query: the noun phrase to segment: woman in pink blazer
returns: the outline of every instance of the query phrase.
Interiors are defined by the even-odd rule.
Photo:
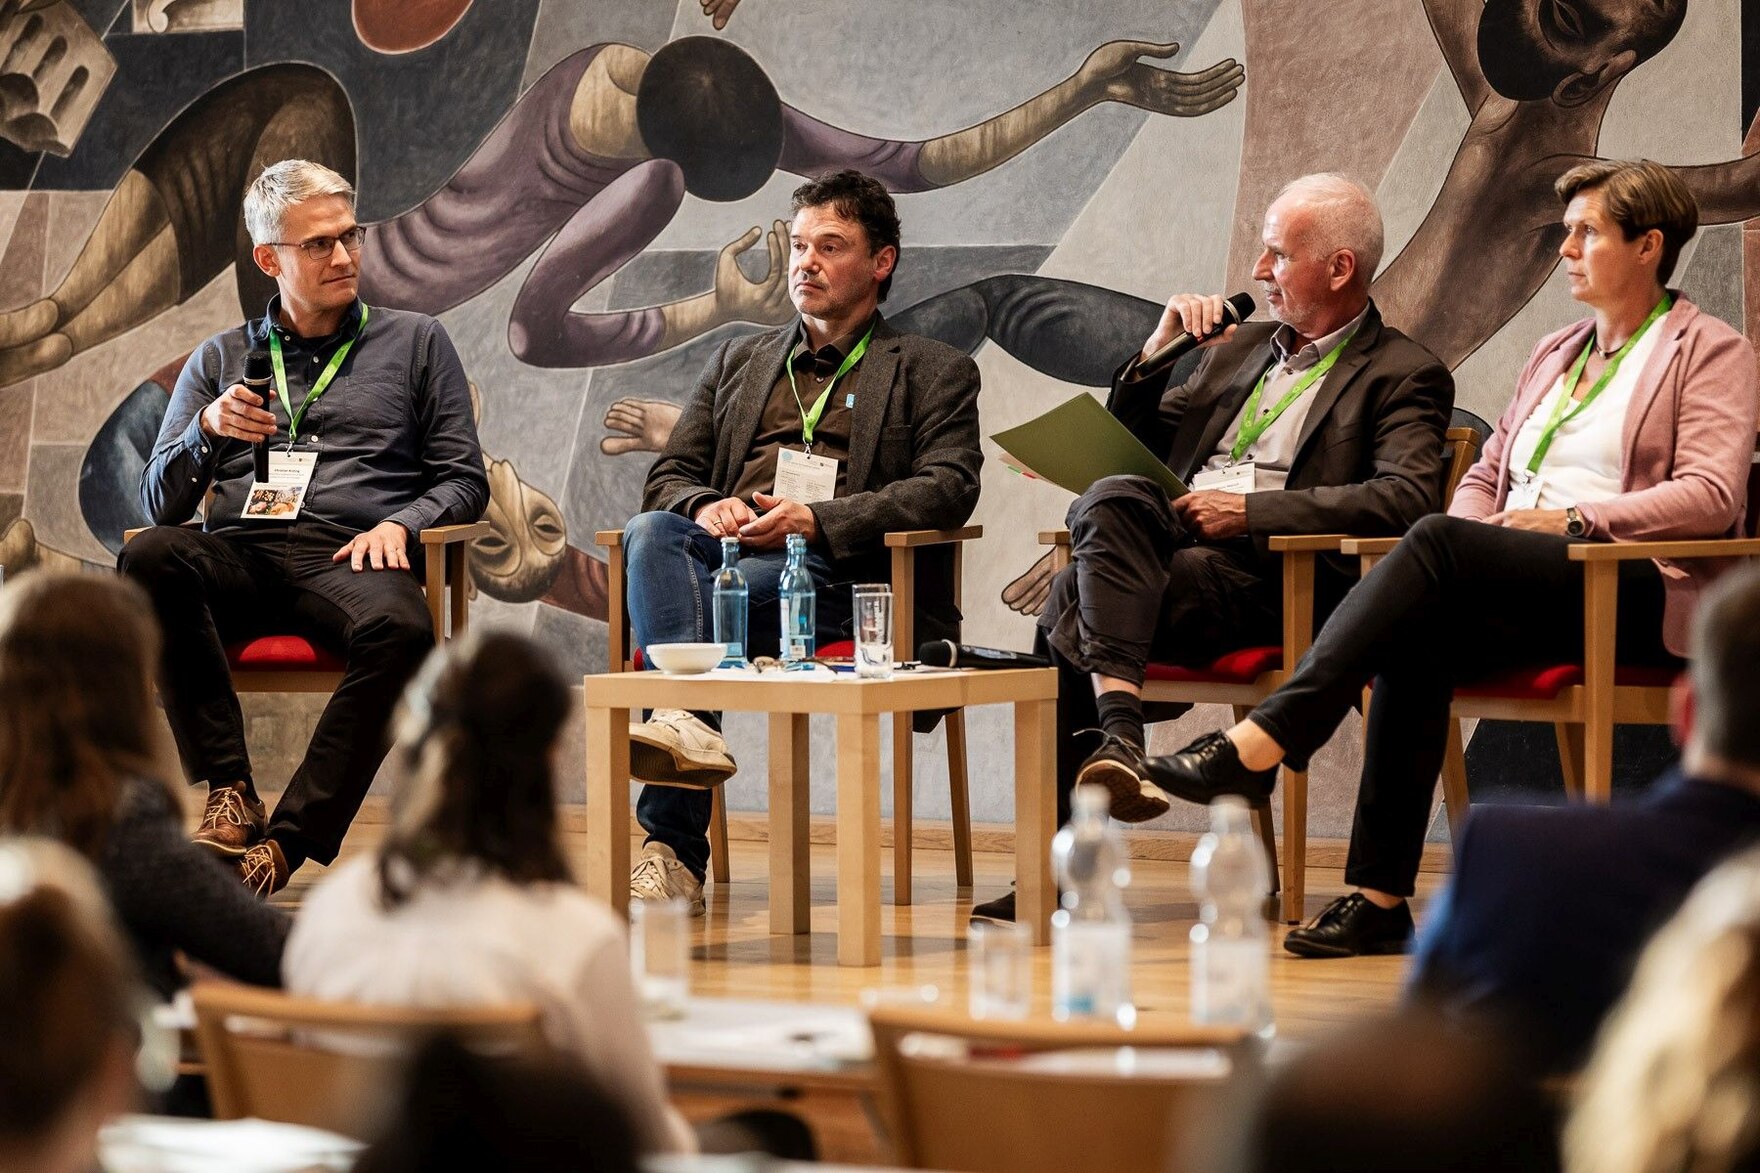
[[[1582,570],[1566,558],[1572,542],[1703,539],[1740,533],[1760,411],[1760,380],[1753,349],[1739,333],[1664,286],[1698,222],[1693,198],[1674,173],[1655,163],[1595,161],[1570,169],[1554,186],[1564,206],[1562,256],[1573,295],[1595,314],[1542,340],[1522,373],[1513,399],[1445,515],[1424,517],[1336,610],[1288,682],[1236,726],[1150,763],[1155,782],[1178,796],[1202,803],[1223,792],[1268,797],[1280,762],[1304,769],[1372,679],[1375,683],[1345,879],[1357,888],[1286,937],[1286,949],[1304,957],[1403,952],[1412,934],[1409,909],[1456,685],[1525,663],[1582,657]],[[1683,653],[1693,603],[1716,566],[1620,562],[1618,645],[1622,662],[1667,664]]]

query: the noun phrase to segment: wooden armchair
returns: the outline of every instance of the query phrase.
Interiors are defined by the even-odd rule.
[[[981,525],[956,529],[888,532],[884,540],[891,553],[891,584],[894,597],[894,645],[903,659],[915,653],[916,583],[917,551],[934,546],[951,546],[954,607],[960,607],[964,543],[982,537]],[[892,747],[894,870],[893,903],[910,904],[912,897],[913,714],[900,712],[892,717]],[[963,889],[973,884],[965,725],[963,709],[944,714],[956,882]],[[609,672],[636,670],[642,666],[631,638],[621,530],[598,532],[594,541],[608,551]],[[714,787],[710,835],[712,876],[720,884],[730,879],[727,849],[727,815],[723,787]],[[819,655],[829,657],[853,656],[853,641],[843,641],[818,648]]]
[[[375,1113],[399,1084],[399,1072],[410,1048],[433,1034],[450,1034],[474,1049],[493,1054],[531,1053],[545,1049],[538,1008],[527,1004],[430,1010],[324,1002],[256,988],[214,983],[193,988],[197,1039],[204,1062],[215,1119],[254,1118],[311,1126],[359,1138],[373,1126]]]
[[[345,663],[337,651],[317,645],[296,634],[272,634],[233,644],[226,649],[235,689],[241,692],[333,692],[342,678]],[[469,543],[490,533],[489,523],[481,522],[425,528],[418,536],[425,554],[424,590],[437,645],[464,634],[468,628]],[[124,531],[125,544],[144,531],[142,527]]]
[[[1679,668],[1619,664],[1616,643],[1619,562],[1644,558],[1683,561],[1708,558],[1746,558],[1760,555],[1760,537],[1679,541],[1576,544],[1569,549],[1568,558],[1584,568],[1584,657],[1581,663],[1539,663],[1520,667],[1456,688],[1442,775],[1451,833],[1457,839],[1468,804],[1461,720],[1472,718],[1547,722],[1555,726],[1565,790],[1571,797],[1604,803],[1611,799],[1613,729],[1618,724],[1665,725],[1670,721],[1669,694]],[[1394,539],[1347,541],[1342,552],[1360,557],[1364,574],[1393,548]],[[1749,471],[1747,531],[1760,533],[1760,463]]]
[[[1319,554],[1339,551],[1352,540],[1346,534],[1273,536],[1268,546],[1282,558],[1282,637],[1278,644],[1232,650],[1201,669],[1155,663],[1147,665],[1142,694],[1144,703],[1228,704],[1237,722],[1281,685],[1313,642],[1317,561]],[[1302,920],[1304,911],[1307,813],[1307,773],[1283,767],[1284,855],[1281,886],[1269,804],[1253,808],[1253,818],[1270,862],[1274,896],[1281,890],[1280,918],[1293,924]],[[1445,433],[1445,505],[1476,457],[1482,431],[1466,425],[1451,427]],[[1040,542],[1054,546],[1054,569],[1062,569],[1071,558],[1067,530],[1041,532]]]

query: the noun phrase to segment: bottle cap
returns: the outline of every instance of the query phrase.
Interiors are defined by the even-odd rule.
[[[1212,831],[1221,832],[1251,828],[1251,809],[1245,798],[1237,795],[1224,795],[1216,798],[1210,803],[1211,823]]]
[[[1103,816],[1109,813],[1111,795],[1107,788],[1101,785],[1089,783],[1075,787],[1072,797],[1072,809],[1075,814],[1092,816],[1096,815]]]

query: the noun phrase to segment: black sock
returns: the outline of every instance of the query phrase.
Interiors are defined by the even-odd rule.
[[[272,841],[279,847],[286,863],[290,874],[295,871],[306,861],[307,857],[303,852],[293,847],[283,839],[271,836]]]
[[[1101,728],[1106,733],[1141,748],[1145,743],[1143,710],[1140,696],[1124,690],[1115,690],[1100,694],[1096,700]]]
[[[721,723],[721,715],[716,712],[693,711],[692,715],[696,717],[711,729],[718,733],[722,732]]]

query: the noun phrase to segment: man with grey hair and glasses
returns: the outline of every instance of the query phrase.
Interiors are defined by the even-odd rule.
[[[401,691],[434,644],[420,579],[420,530],[479,520],[490,497],[463,366],[443,326],[427,315],[364,305],[357,296],[363,228],[356,222],[353,186],[331,169],[299,159],[267,167],[248,188],[242,206],[255,262],[278,286],[262,317],[215,335],[194,351],[180,376],[141,483],[142,504],[155,524],[124,547],[118,568],[148,590],[165,633],[160,693],[188,776],[210,789],[196,842],[234,861],[245,884],[267,897],[306,859],[331,863],[386,751],[388,722]],[[226,651],[229,644],[276,632],[296,632],[343,656],[342,677],[271,819],[256,791]],[[257,392],[242,385],[250,352],[266,354],[271,383]],[[269,446],[267,480],[258,479],[257,444]],[[202,529],[182,526],[207,499]]]
[[[1274,535],[1328,533],[1396,535],[1441,504],[1444,435],[1453,403],[1453,378],[1436,356],[1382,321],[1368,293],[1383,246],[1381,216],[1371,193],[1347,177],[1320,173],[1287,184],[1264,215],[1262,252],[1254,270],[1272,321],[1226,325],[1221,295],[1175,294],[1154,332],[1115,375],[1107,407],[1193,491],[1174,500],[1150,477],[1122,476],[1100,479],[1069,508],[1072,563],[1054,579],[1036,641],[1060,671],[1057,749],[1060,818],[1068,819],[1068,794],[1077,783],[1100,783],[1112,793],[1112,816],[1131,823],[1155,818],[1172,805],[1146,762],[1142,684],[1151,661],[1203,669],[1228,652],[1281,642],[1280,567],[1267,542]],[[1182,331],[1208,337],[1202,357],[1186,381],[1172,387],[1169,368],[1145,375],[1139,366]],[[1319,574],[1317,609],[1321,619],[1350,585],[1342,563]],[[974,907],[974,919],[1013,920],[1013,893]],[[1165,720],[1184,710],[1151,713]]]

